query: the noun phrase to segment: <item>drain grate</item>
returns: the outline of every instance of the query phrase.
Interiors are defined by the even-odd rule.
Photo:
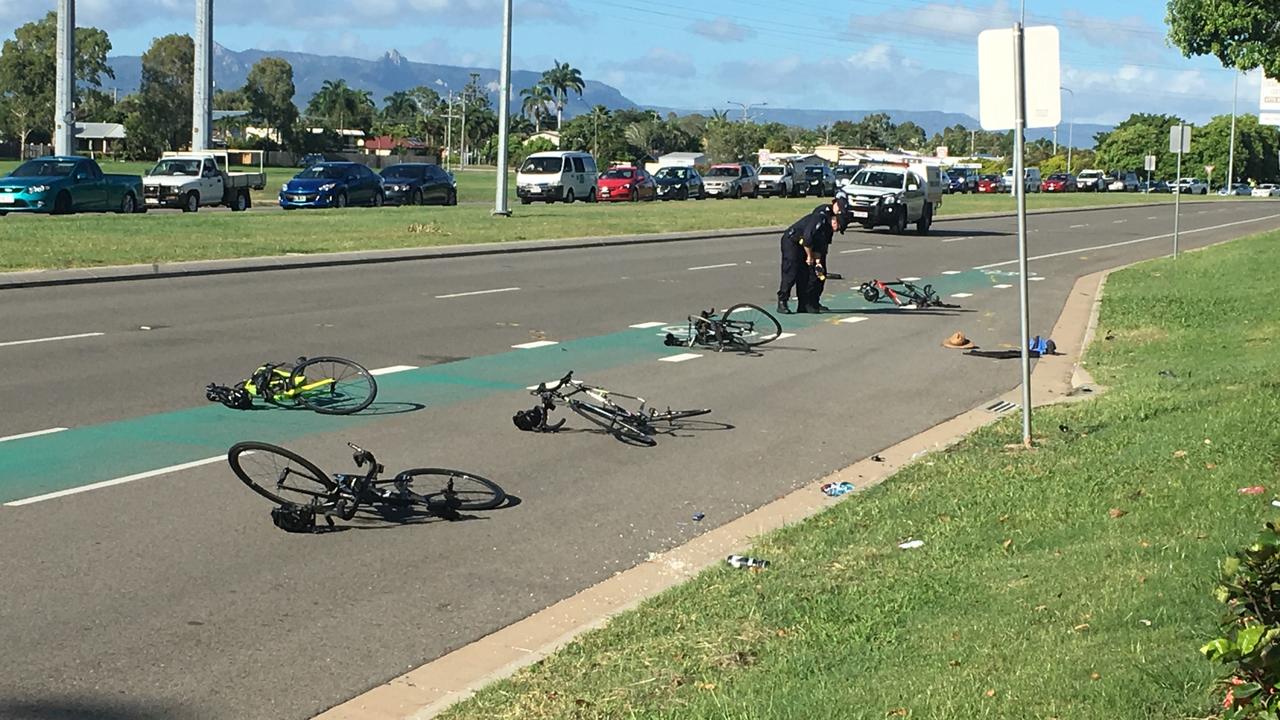
[[[1019,408],[1019,404],[1006,401],[998,401],[986,407],[987,411],[997,414],[1001,414]]]

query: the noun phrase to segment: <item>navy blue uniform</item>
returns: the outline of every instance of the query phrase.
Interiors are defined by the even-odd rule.
[[[814,258],[824,258],[833,236],[831,223],[832,211],[830,205],[825,204],[819,206],[787,229],[781,237],[781,281],[778,293],[778,303],[787,303],[794,288],[801,309],[816,305],[821,293],[821,284],[805,261],[807,246]]]

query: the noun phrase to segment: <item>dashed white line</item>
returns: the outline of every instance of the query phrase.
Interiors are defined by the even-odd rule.
[[[974,296],[972,293],[955,293],[950,295],[950,297],[955,298],[966,298]]]
[[[1172,233],[1163,234],[1131,240],[1034,256],[1028,258],[1028,260],[1037,260],[1046,259],[1085,252],[1124,246],[1172,237]],[[1182,231],[1180,235],[1185,235],[1216,230],[1239,225],[1253,223],[1280,218],[1280,214],[1273,214],[1267,216],[1196,229]],[[1015,259],[974,267],[979,270],[1016,264],[1020,261]]]
[[[106,333],[100,332],[89,332],[69,335],[40,338],[12,341],[0,342],[0,347],[14,346],[39,343],[103,336]]]
[[[658,359],[662,362],[677,363],[695,359],[702,357],[702,355],[694,353],[684,353],[665,357]]]
[[[852,316],[850,317],[844,318],[838,321],[838,323],[843,324],[852,324],[864,321],[870,319],[866,316]]]
[[[921,279],[920,277],[902,277],[898,279],[906,282],[912,282],[917,281]]]
[[[964,237],[950,238],[945,238],[940,242],[946,243],[962,241],[970,239],[973,239],[974,236],[962,236]]]
[[[1069,229],[1074,229],[1085,228],[1089,226],[1088,224],[1075,224],[1077,225],[1073,225],[1069,226]]]
[[[371,375],[378,376],[392,374],[417,369],[418,366],[404,365],[397,365],[374,369],[369,371]]]
[[[61,427],[55,427],[41,430],[1,437],[0,442],[17,440],[51,434],[67,430],[69,428]]]
[[[1127,223],[1127,219],[1121,219],[1113,221],[1113,224],[1122,224]]]
[[[1045,277],[1040,276],[1037,276],[1033,277],[1029,277],[1028,280],[1033,282],[1046,280],[1045,279]]]
[[[5,503],[6,507],[18,507],[121,484],[181,471],[221,461],[226,461],[227,457],[224,453],[217,456],[171,466],[114,479],[95,483]]]
[[[1150,220],[1157,220],[1160,218],[1157,216],[1149,216],[1145,219]]]
[[[738,263],[724,263],[720,264],[716,264],[703,266],[696,266],[687,268],[687,270],[702,270],[723,268],[730,267],[734,267],[738,265]]]
[[[994,289],[1008,289],[1013,287],[1012,285],[1008,284],[998,284],[993,286]]]
[[[665,322],[652,321],[629,325],[630,328],[639,329],[648,329],[665,326]]]
[[[559,344],[558,341],[540,340],[520,344],[512,345],[512,349],[534,349],[551,346]]]
[[[954,275],[961,274],[961,271],[951,270],[945,270],[947,271],[942,271],[941,275]]]
[[[848,250],[840,251],[839,255],[840,254],[850,254],[864,252],[873,250],[876,248],[871,248],[857,248]]]
[[[435,296],[436,299],[444,299],[482,295],[489,294],[510,292],[514,291],[518,291],[522,288],[516,287],[508,287],[506,288],[501,288],[485,290],[456,293],[440,295]]]

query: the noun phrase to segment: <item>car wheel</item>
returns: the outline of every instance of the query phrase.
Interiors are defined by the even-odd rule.
[[[930,228],[932,221],[933,208],[931,203],[926,203],[920,219],[916,224],[916,233],[922,235],[927,234]]]
[[[248,192],[243,190],[238,192],[232,202],[231,210],[234,212],[242,212],[248,209],[250,205]]]
[[[593,187],[589,192],[586,202],[589,203],[593,203],[597,202],[597,198],[595,189]]]
[[[378,208],[382,207],[385,200],[383,195],[380,191],[374,194],[374,195],[371,203],[373,207]]]
[[[680,200],[688,200],[690,195],[687,187],[682,190],[682,191],[679,197]]]
[[[136,208],[135,203],[135,199],[132,193],[126,193],[121,202],[121,206],[117,213],[122,214],[131,214],[135,212]]]
[[[457,206],[457,195],[455,190],[450,189],[445,203],[449,206]]]
[[[907,229],[907,221],[905,209],[904,205],[898,212],[893,225],[891,227],[893,233],[898,235],[905,234]]]
[[[572,187],[566,191],[564,202],[567,204],[571,204],[575,202],[575,197]]]
[[[740,199],[742,195],[742,191],[740,186],[735,188],[734,193],[732,197],[735,199]]]
[[[198,212],[200,204],[199,201],[200,200],[198,192],[192,191],[187,194],[183,202],[182,212],[187,213],[193,213]]]
[[[347,197],[345,193],[339,193],[335,199],[335,204],[339,209],[347,207]]]
[[[530,199],[522,198],[521,197],[520,201],[522,205],[527,205],[531,204],[532,201]]]
[[[417,206],[423,204],[423,195],[421,191],[415,189],[412,193],[409,200],[408,204]]]

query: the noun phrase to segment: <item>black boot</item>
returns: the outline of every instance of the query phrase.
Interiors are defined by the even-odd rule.
[[[783,300],[778,301],[778,302],[776,311],[780,314],[792,314],[792,312],[788,305],[787,301]]]

